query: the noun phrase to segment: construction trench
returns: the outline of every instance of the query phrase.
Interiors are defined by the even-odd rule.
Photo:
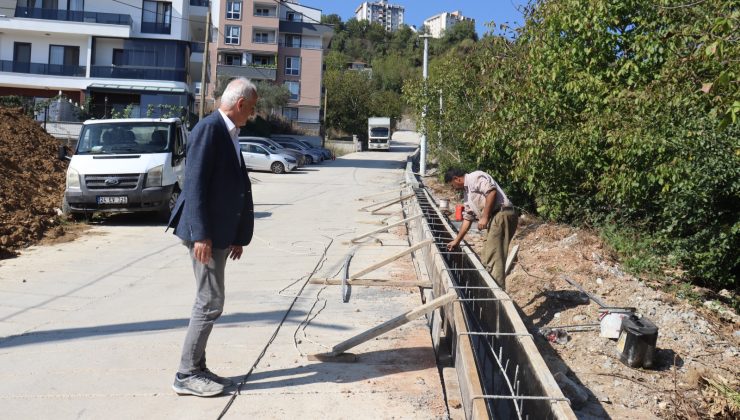
[[[332,347],[330,352],[308,356],[310,360],[348,362],[354,361],[356,356],[346,351],[425,314],[438,363],[453,363],[465,417],[469,419],[576,419],[575,415],[536,347],[533,336],[526,328],[512,299],[494,280],[468,245],[464,242],[459,251],[448,251],[445,245],[456,236],[457,231],[440,211],[438,204],[414,172],[414,156],[407,161],[404,180],[397,189],[370,197],[394,194],[399,195],[389,200],[374,201],[361,209],[375,215],[387,214],[378,211],[400,204],[403,210],[381,221],[386,226],[354,238],[350,243],[355,243],[396,226],[405,225],[411,246],[402,252],[360,271],[350,274],[351,253],[345,258],[343,279],[317,280],[311,283],[342,285],[342,301],[349,302],[352,286],[401,286],[389,280],[362,280],[361,277],[409,253],[422,274],[417,284],[423,293],[423,305],[379,325]],[[398,217],[404,220],[388,223],[390,219]]]

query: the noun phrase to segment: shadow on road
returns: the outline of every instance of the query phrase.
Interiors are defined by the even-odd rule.
[[[141,333],[179,329],[183,329],[188,326],[189,318],[181,318],[177,319],[158,320],[75,328],[70,328],[33,332],[0,338],[0,348],[6,348],[45,343],[83,339],[94,337],[110,336],[122,334]],[[236,327],[243,323],[258,322],[271,322],[277,324],[284,315],[284,310],[263,312],[226,314],[220,317],[216,323],[216,327]],[[307,314],[303,311],[292,310],[285,322],[297,324],[303,320]],[[335,330],[346,330],[349,328],[338,325],[311,322],[313,327]]]

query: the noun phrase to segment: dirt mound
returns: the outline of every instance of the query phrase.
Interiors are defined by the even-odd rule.
[[[0,259],[14,256],[17,249],[31,245],[46,236],[56,237],[64,233],[60,219],[55,209],[60,207],[65,185],[66,163],[57,159],[58,141],[47,133],[34,121],[23,113],[20,108],[0,108]]]

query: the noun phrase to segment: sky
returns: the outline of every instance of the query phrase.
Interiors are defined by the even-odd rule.
[[[508,22],[511,27],[521,26],[523,22],[522,14],[516,8],[526,3],[527,0],[390,0],[389,3],[405,7],[405,24],[421,27],[424,20],[439,13],[460,10],[463,16],[475,18],[477,31],[480,36],[489,31],[485,24],[493,20],[496,24]],[[361,4],[362,0],[299,0],[300,4],[310,7],[321,9],[323,14],[338,14],[344,22],[353,17],[355,9]]]

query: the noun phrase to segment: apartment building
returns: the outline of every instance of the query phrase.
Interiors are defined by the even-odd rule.
[[[424,21],[424,27],[428,30],[430,35],[434,38],[441,38],[444,34],[444,32],[448,30],[458,23],[465,21],[469,21],[475,23],[474,19],[466,17],[464,17],[460,11],[455,11],[451,12],[444,12],[429,18]]]
[[[390,4],[384,0],[377,2],[364,2],[358,6],[355,12],[355,16],[358,21],[366,20],[377,23],[384,27],[387,31],[392,32],[398,30],[404,23],[404,17],[405,9],[403,6]]]
[[[193,94],[200,79],[205,33],[205,18],[209,3],[204,0],[151,1],[147,0],[0,0],[0,96],[17,95],[39,99],[54,97],[60,92],[78,104],[90,103],[90,111],[97,117],[110,116],[112,112],[129,106],[133,116],[157,115],[163,105],[180,109],[183,115],[193,111]]]
[[[212,99],[216,80],[240,76],[254,80],[286,85],[291,94],[288,105],[275,111],[310,132],[318,133],[320,126],[320,111],[322,103],[322,83],[324,50],[328,48],[334,30],[329,26],[321,24],[321,10],[301,5],[296,1],[252,0],[215,0],[214,5],[214,24],[219,35],[214,41],[211,53],[211,83],[208,90]]]

